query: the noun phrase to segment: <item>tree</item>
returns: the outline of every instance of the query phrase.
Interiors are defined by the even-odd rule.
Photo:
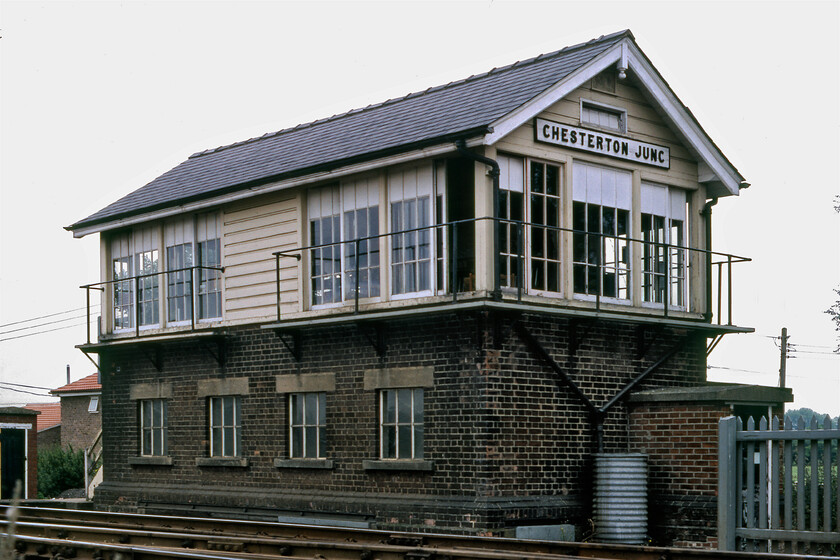
[[[840,299],[834,303],[834,304],[825,311],[825,313],[829,314],[835,325],[835,329],[840,333]],[[840,213],[840,195],[836,195],[834,199],[834,208],[836,212]],[[840,298],[840,293],[840,289],[834,289],[836,295]],[[838,346],[835,350],[835,352],[840,352],[840,340],[838,340]]]

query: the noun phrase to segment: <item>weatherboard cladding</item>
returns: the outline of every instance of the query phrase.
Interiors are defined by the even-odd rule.
[[[337,166],[345,162],[417,146],[487,127],[500,118],[518,108],[631,34],[626,31],[493,70],[483,74],[368,107],[242,142],[198,153],[148,184],[70,227],[76,229],[184,201],[213,195],[242,186],[287,176],[301,175],[316,167]]]

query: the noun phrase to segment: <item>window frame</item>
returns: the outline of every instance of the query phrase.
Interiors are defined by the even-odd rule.
[[[289,393],[287,401],[288,409],[288,435],[289,439],[288,452],[289,459],[312,460],[322,460],[327,458],[326,447],[326,391],[311,391],[305,392]],[[307,414],[314,403],[314,423],[307,421]],[[310,435],[314,435],[314,455],[309,454]],[[296,443],[298,439],[295,435],[296,431],[300,432],[300,448],[298,451]],[[296,420],[298,406],[302,408],[299,416],[300,421]]]
[[[641,184],[641,199],[639,209],[642,245],[640,259],[640,299],[642,307],[663,309],[665,305],[664,292],[668,291],[668,310],[687,311],[690,291],[689,254],[686,242],[689,236],[688,192],[680,187],[644,181]],[[668,270],[664,275],[648,268],[650,259],[648,251],[651,243],[665,243],[672,250],[676,250],[676,265],[674,265],[674,254],[670,254],[664,258],[665,266]],[[663,218],[663,241],[648,240],[649,231],[645,230],[645,216]],[[662,301],[655,300],[658,289],[654,283],[651,288],[654,294],[653,301],[647,297],[648,278],[664,277],[663,284]],[[657,213],[643,211],[647,208],[653,206],[648,199],[654,189],[663,193],[661,206],[665,212]],[[679,238],[675,244],[671,238],[674,231],[673,221],[680,221]],[[673,290],[675,283],[678,303],[674,303]],[[680,271],[676,278],[672,273],[675,267]],[[675,205],[680,208],[675,212]]]
[[[565,163],[538,158],[500,153],[497,159],[506,158],[509,172],[506,182],[513,185],[510,189],[500,182],[500,200],[503,192],[513,192],[522,194],[521,204],[523,229],[522,247],[523,251],[522,292],[532,295],[554,298],[564,298],[564,258],[565,236],[562,229],[564,220],[563,213],[565,195]],[[517,263],[517,257],[515,251],[517,226],[508,222],[500,224],[500,244],[508,245],[500,248],[500,258],[507,261],[501,273],[504,277],[506,271],[513,270]],[[532,287],[535,260],[544,263],[547,271],[550,262],[557,269],[556,290],[550,290],[548,280],[543,281],[544,289]],[[539,224],[533,221],[533,196],[538,196],[543,202],[543,217],[547,216],[549,199],[556,200],[556,224]],[[544,187],[548,185],[548,167],[556,169],[557,184],[555,195],[547,192],[547,186],[542,192],[534,190],[532,165],[543,166],[542,181]],[[506,215],[499,218],[516,222],[521,221],[511,217],[511,196],[507,194],[506,201],[500,201],[500,208]],[[539,257],[534,254],[535,248],[532,242],[537,236],[538,229],[545,240],[543,256]],[[551,232],[556,226],[556,259],[549,258],[547,248]],[[516,282],[503,282],[502,289],[508,291],[517,289]],[[518,177],[514,185],[514,177]]]
[[[154,398],[152,399],[142,399],[138,400],[138,410],[140,418],[139,435],[140,435],[139,448],[139,456],[144,457],[166,457],[169,455],[168,444],[168,399],[162,398]],[[147,405],[151,408],[150,413],[152,420],[152,425],[146,426],[146,409]],[[160,453],[155,453],[155,434],[157,434],[157,439],[160,443]],[[146,433],[149,432],[149,448],[146,447]],[[155,424],[155,419],[160,420],[159,424]],[[155,410],[155,405],[159,405],[158,411]],[[156,418],[156,412],[160,415]]]
[[[580,126],[586,127],[623,134],[627,134],[628,130],[627,121],[627,109],[580,97]],[[584,119],[585,110],[588,110],[611,115],[617,116],[618,126],[614,127]]]
[[[208,398],[209,457],[214,459],[243,458],[242,449],[241,397],[237,395],[215,395]],[[232,423],[228,424],[225,415],[225,403],[228,399],[232,405]],[[233,449],[231,454],[226,452],[226,445],[229,441],[227,433],[230,429],[233,440],[231,444]],[[221,424],[215,423],[215,410],[214,405],[219,402]],[[221,436],[221,442],[219,443],[220,453],[216,453],[217,442],[219,438],[216,434],[217,430]]]
[[[425,434],[425,389],[421,387],[395,387],[379,389],[379,459],[385,461],[413,461],[424,460]],[[401,452],[401,440],[403,436],[401,428],[406,428],[410,436],[410,442],[408,446],[410,453],[405,457]],[[390,394],[394,395],[394,405],[393,420],[387,418],[388,412],[387,399]],[[407,403],[409,408],[408,421],[400,421],[401,411]],[[393,456],[388,450],[388,442],[393,440]],[[392,430],[394,436],[390,439],[387,433]],[[418,419],[418,398],[419,400],[419,422]],[[402,397],[408,396],[408,403]]]
[[[319,238],[317,244],[313,226],[315,222],[331,221],[331,245],[318,249],[309,249],[307,256],[307,299],[309,308],[314,310],[341,307],[356,300],[353,292],[355,268],[350,269],[349,262],[356,257],[354,240],[361,238],[375,237],[363,242],[367,250],[358,252],[365,255],[368,260],[368,266],[360,267],[360,275],[367,273],[366,294],[359,297],[360,301],[378,301],[382,299],[383,286],[384,250],[381,236],[382,223],[382,209],[378,176],[363,176],[353,180],[319,186],[308,191],[307,229],[308,243],[310,248],[323,243]],[[338,277],[333,280],[333,289],[338,298],[318,303],[316,299],[315,278],[324,278],[325,274],[314,275],[317,259],[324,260],[330,253],[338,268],[328,274]],[[355,218],[363,210],[368,217],[366,235],[358,238],[355,234],[359,231],[358,223]],[[350,213],[354,214],[354,236],[348,239],[347,235]],[[323,201],[325,197],[330,197],[330,214],[324,214],[325,205]],[[375,207],[376,211],[375,221],[371,221],[370,213]],[[376,255],[376,265],[370,265],[371,255]],[[375,233],[370,231],[375,223]],[[318,210],[313,209],[315,204],[319,206]],[[377,293],[372,293],[375,284]],[[321,223],[321,237],[324,230]],[[352,246],[354,254],[349,254]]]

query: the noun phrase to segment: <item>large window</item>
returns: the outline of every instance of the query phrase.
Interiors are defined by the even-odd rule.
[[[290,458],[322,459],[326,457],[326,441],[325,437],[326,421],[326,393],[322,392],[289,394],[290,436]]]
[[[167,430],[168,426],[168,406],[166,399],[139,400],[140,411],[141,456],[164,456],[168,455]]]
[[[144,227],[116,235],[111,240],[111,277],[113,327],[114,331],[142,327],[184,323],[195,319],[212,320],[222,317],[222,276],[219,270],[193,269],[197,264],[206,267],[222,268],[219,216],[216,212],[168,221],[161,227]]]
[[[665,304],[675,307],[686,307],[686,250],[684,246],[686,215],[686,198],[685,191],[664,186],[642,183],[641,188],[641,229],[644,242],[643,251],[642,300],[650,303]]]
[[[628,301],[631,295],[630,277],[631,191],[631,174],[623,171],[579,163],[575,163],[573,170],[573,281],[575,294],[594,295]]]
[[[499,156],[500,174],[500,217],[507,221],[500,224],[500,270],[502,287],[519,287],[519,260],[518,255],[522,255],[525,259],[522,273],[529,279],[521,287],[537,292],[560,292],[560,237],[561,177],[559,166],[535,161],[527,161],[527,175],[525,174],[526,164],[521,158]],[[528,222],[528,228],[520,228],[518,224],[513,222]]]
[[[210,416],[210,457],[236,457],[241,456],[241,402],[239,396],[222,396],[218,397],[211,397],[209,401]]]
[[[311,190],[309,196],[310,245],[314,247],[310,254],[311,263],[310,278],[311,300],[313,305],[335,304],[347,299],[378,297],[380,293],[380,252],[379,227],[378,182],[372,178],[345,182],[341,184]]]
[[[432,232],[430,227],[432,222],[432,198],[434,171],[431,165],[409,168],[388,173],[388,187],[391,217],[391,232],[396,234],[391,236],[391,295],[417,294],[432,291]]]
[[[401,388],[399,389],[384,389],[380,391],[380,455],[382,459],[423,459],[424,424],[423,399],[424,390],[420,388]]]

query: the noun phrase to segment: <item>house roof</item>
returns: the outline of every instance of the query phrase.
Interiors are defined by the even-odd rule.
[[[527,113],[522,109],[535,106],[535,101],[550,98],[556,87],[603,55],[629,42],[639,54],[631,31],[625,30],[454,82],[259,137],[194,154],[182,163],[144,186],[91,215],[67,227],[78,236],[101,230],[97,226],[143,214],[280,181],[461,139],[492,136],[494,123],[519,122],[509,116]],[[731,178],[729,190],[742,179],[726,160]],[[679,109],[696,122],[680,102]],[[714,146],[701,129],[703,139]],[[712,150],[725,160],[715,146]]]
[[[98,372],[90,375],[50,391],[51,394],[64,395],[68,395],[72,393],[101,391],[102,387],[98,380]]]
[[[40,412],[36,420],[37,432],[54,427],[61,423],[61,403],[35,403],[25,405],[24,408]]]

